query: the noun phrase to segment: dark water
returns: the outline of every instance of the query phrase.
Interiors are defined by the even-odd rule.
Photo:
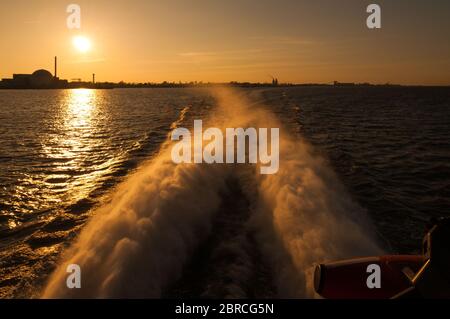
[[[114,187],[146,160],[155,155],[176,122],[189,126],[193,118],[204,118],[216,103],[208,90],[169,89],[96,91],[89,90],[57,91],[0,91],[0,297],[26,297],[36,295],[35,287],[40,287],[53,269],[56,258],[78,233],[96,206],[107,200]],[[327,158],[352,197],[367,211],[379,234],[393,251],[408,253],[415,252],[419,247],[425,222],[432,216],[449,216],[450,209],[450,90],[446,88],[358,88],[306,87],[248,90],[241,93],[249,96],[256,91],[262,100],[293,133],[311,142],[317,151]],[[239,230],[240,216],[218,214],[220,228],[195,256],[185,275],[167,295],[202,295],[203,288],[195,278],[207,271],[205,264],[214,257],[214,241],[220,241],[225,233],[242,243],[243,259],[252,261],[254,271],[246,277],[250,297],[275,296],[266,267],[259,262],[263,258],[250,248],[255,242]],[[230,198],[240,198],[235,202],[222,204],[221,211],[243,211],[249,204],[238,194],[224,194]],[[222,286],[214,279],[207,296],[226,296]],[[210,278],[228,268],[226,264],[211,269]],[[228,255],[220,259],[229,261]]]
[[[379,232],[388,242],[394,251],[409,253],[419,249],[423,235],[424,226],[431,217],[450,216],[450,88],[382,88],[362,88],[301,88],[267,92],[266,97],[271,98],[278,94],[282,96],[277,103],[280,116],[284,115],[286,107],[295,110],[295,122],[300,125],[299,132],[324,152],[350,192],[363,207],[367,209]]]

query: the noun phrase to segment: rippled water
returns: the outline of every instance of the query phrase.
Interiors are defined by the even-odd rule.
[[[48,209],[63,208],[71,204],[68,211],[77,212],[78,206],[82,209],[90,204],[90,197],[95,197],[107,186],[116,182],[114,177],[122,176],[158,147],[169,131],[171,123],[177,120],[183,108],[204,101],[204,97],[197,98],[194,94],[175,90],[169,93],[163,90],[156,90],[151,92],[139,90],[130,91],[110,90],[69,90],[65,91],[18,91],[0,92],[0,133],[2,146],[0,150],[1,220],[0,229],[13,229],[29,221],[44,218]]]
[[[317,88],[299,88],[267,92],[266,96],[277,106],[278,113],[288,121],[299,125],[299,132],[325,153],[347,187],[362,206],[368,210],[380,233],[388,242],[393,250],[406,253],[417,251],[420,247],[425,224],[431,217],[450,216],[450,88],[385,87],[357,88]],[[286,108],[294,111],[296,116],[286,117]]]
[[[187,108],[199,115],[209,108],[210,98],[206,93],[198,90],[93,90],[78,89],[78,90],[0,91],[0,291],[0,296],[6,296],[26,294],[31,282],[39,282],[41,274],[48,273],[49,264],[89,216],[89,209],[96,205],[107,190],[121,181],[123,177],[158,150],[174,123]]]
[[[42,286],[60,253],[80,231],[96,205],[107,201],[115,186],[136,169],[141,163],[155,155],[176,123],[189,126],[193,119],[204,118],[216,104],[209,90],[171,89],[121,90],[0,91],[0,297],[28,297],[36,294],[35,288]],[[304,87],[242,90],[243,95],[257,95],[298,138],[305,138],[315,146],[315,152],[320,153],[328,160],[351,195],[370,215],[380,236],[393,251],[414,252],[419,247],[425,222],[431,217],[450,215],[450,90],[446,88],[362,88]],[[226,226],[221,233],[237,232],[240,216],[227,217]],[[238,206],[246,206],[238,201],[223,209],[239,210]],[[263,281],[261,291],[267,288],[268,280]],[[197,264],[201,263],[207,257],[197,257]],[[183,290],[186,284],[179,284],[179,290]],[[250,238],[246,245],[252,245]]]

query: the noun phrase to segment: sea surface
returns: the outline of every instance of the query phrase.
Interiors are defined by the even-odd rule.
[[[112,200],[118,186],[158,156],[172,129],[178,126],[191,127],[194,119],[207,118],[218,106],[217,98],[211,89],[170,89],[54,90],[0,91],[0,298],[39,297],[50,275],[57,267],[62,253],[70,246],[99,208]],[[272,114],[281,123],[292,139],[305,141],[335,174],[350,200],[360,207],[375,230],[377,243],[387,252],[402,253],[415,253],[419,251],[425,225],[431,217],[450,216],[450,89],[419,87],[281,87],[271,88],[235,89],[237,95],[253,101]],[[251,247],[262,245],[241,225],[251,214],[252,199],[245,196],[239,176],[233,176],[225,181],[228,191],[219,193],[224,199],[212,221],[210,231],[187,254],[183,270],[160,295],[164,297],[185,296],[221,297],[225,296],[264,297],[280,296],[281,285],[274,278],[274,264],[259,262],[266,259],[264,252]],[[246,244],[231,251],[240,252],[236,275],[230,272],[223,276],[224,269],[230,269],[231,257],[216,248],[227,238],[231,246],[244,240]],[[330,194],[337,186],[324,180],[324,186]],[[211,273],[208,279],[198,279],[206,271]],[[199,196],[193,200],[200,202],[207,199]],[[326,248],[329,243],[318,243]]]

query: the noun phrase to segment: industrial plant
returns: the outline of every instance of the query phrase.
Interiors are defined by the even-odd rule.
[[[55,55],[54,62],[54,76],[48,71],[44,69],[40,69],[36,71],[31,74],[13,74],[13,78],[9,79],[8,78],[4,79],[0,82],[0,88],[7,89],[57,89],[66,88],[69,86],[67,80],[61,80],[57,75],[57,58]]]

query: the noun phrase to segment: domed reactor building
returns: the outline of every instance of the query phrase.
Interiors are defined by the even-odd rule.
[[[31,74],[13,74],[13,79],[3,79],[0,83],[0,88],[9,89],[55,89],[64,88],[68,87],[68,80],[60,80],[57,76],[57,57],[55,57],[55,65],[54,76],[49,71],[42,69],[36,71]]]

